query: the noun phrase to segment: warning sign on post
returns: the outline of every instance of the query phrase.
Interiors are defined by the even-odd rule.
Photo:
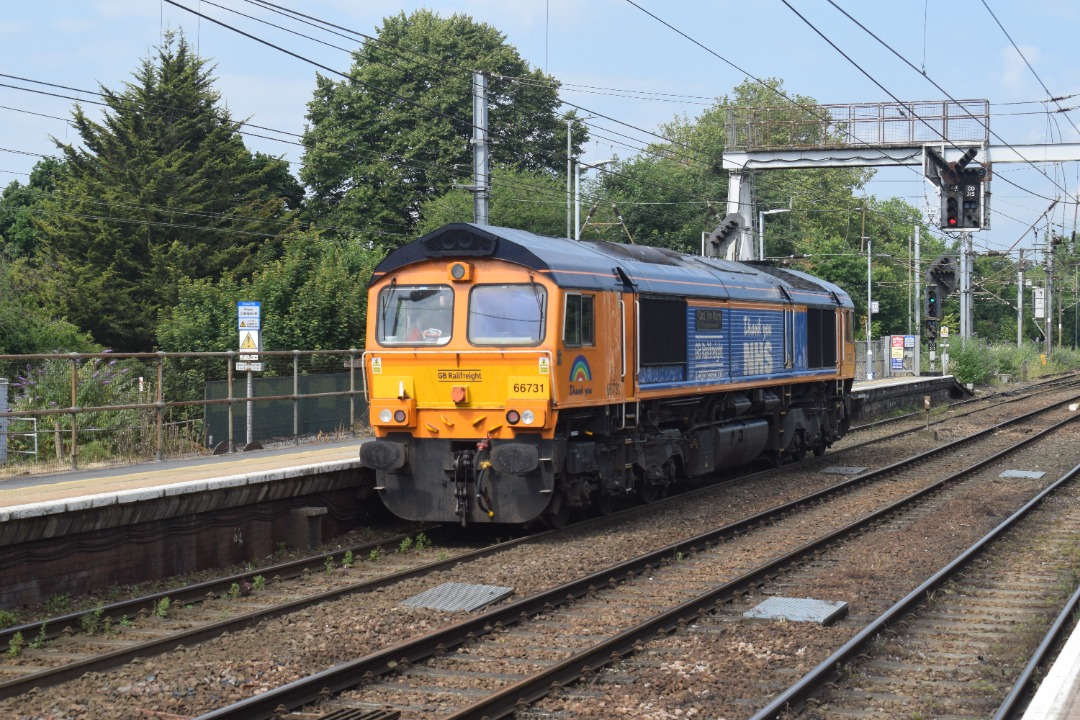
[[[237,301],[237,313],[239,337],[239,362],[244,363],[255,363],[260,360],[261,342],[260,336],[261,324],[261,305],[259,301]],[[261,370],[261,368],[249,367],[243,368],[239,369]]]

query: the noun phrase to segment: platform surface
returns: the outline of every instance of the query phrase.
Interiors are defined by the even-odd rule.
[[[1080,627],[1071,635],[1040,685],[1034,697],[1023,715],[1021,720],[1080,720]]]
[[[126,466],[114,466],[40,475],[21,475],[0,479],[0,511],[23,506],[65,502],[80,498],[122,494],[149,488],[214,483],[225,485],[238,480],[256,477],[272,477],[304,468],[359,467],[359,447],[363,439],[350,439],[331,443],[313,444],[224,455],[170,460]]]

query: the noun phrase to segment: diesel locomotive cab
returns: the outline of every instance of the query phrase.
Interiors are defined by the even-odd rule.
[[[541,347],[548,336],[548,289],[528,274],[464,263],[433,262],[410,270],[410,280],[441,276],[450,282],[407,282],[395,277],[374,292],[374,327],[365,357],[372,425],[377,439],[361,446],[361,464],[376,471],[376,485],[390,510],[405,519],[469,522],[526,522],[538,516],[551,501],[552,471],[541,469],[541,457],[550,457],[550,443],[543,440],[542,431],[550,427],[551,353]],[[521,276],[502,281],[508,274]]]

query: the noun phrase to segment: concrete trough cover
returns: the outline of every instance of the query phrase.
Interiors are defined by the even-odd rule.
[[[751,619],[768,620],[783,620],[795,622],[813,622],[827,626],[847,616],[848,603],[841,601],[825,601],[807,598],[770,597],[752,609],[744,612],[744,617]]]
[[[823,469],[822,472],[828,474],[851,475],[857,475],[867,470],[867,467],[834,466],[833,466],[830,466]]]
[[[1041,471],[1008,470],[1001,473],[999,477],[1005,478],[1041,479],[1046,473]]]
[[[514,588],[475,584],[445,583],[403,601],[401,605],[413,607],[450,611],[475,611],[487,605],[505,598],[513,594]]]

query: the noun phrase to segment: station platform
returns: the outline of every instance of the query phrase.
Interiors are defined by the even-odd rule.
[[[1080,631],[1074,630],[1044,678],[1022,717],[1022,720],[1080,720]]]
[[[21,475],[0,479],[0,609],[38,603],[56,595],[71,594],[249,562],[270,555],[284,546],[307,547],[352,530],[364,513],[370,492],[363,482],[358,453],[360,438],[336,442],[158,462],[122,467],[106,467],[43,475]]]

